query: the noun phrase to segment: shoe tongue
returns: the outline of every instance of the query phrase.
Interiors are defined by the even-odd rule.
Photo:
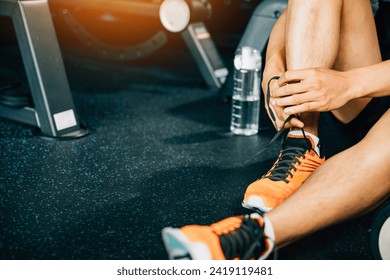
[[[298,147],[308,149],[308,147],[312,147],[310,148],[314,149],[313,144],[309,139],[308,135],[307,138],[294,136],[293,137],[289,136],[288,136],[285,141],[284,144],[284,148],[293,147]]]

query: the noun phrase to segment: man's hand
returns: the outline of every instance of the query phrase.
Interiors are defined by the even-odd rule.
[[[352,83],[347,73],[323,68],[313,68],[304,70],[288,71],[283,74],[278,81],[278,86],[273,86],[271,105],[277,108],[284,108],[283,113],[288,115],[314,111],[321,112],[334,110],[344,106],[347,102],[351,100],[350,95],[350,90]],[[277,114],[281,115],[280,110]]]
[[[286,114],[284,111],[285,108],[283,106],[279,106],[271,103],[269,104],[268,105],[266,101],[265,107],[268,114],[276,129],[279,130],[283,128],[291,128],[291,127],[302,128],[304,127],[304,123],[300,121],[300,120],[296,118],[292,118],[289,122],[286,123],[284,127],[283,127],[284,121],[288,118],[290,114]],[[271,99],[272,99],[274,92],[278,91],[280,89],[279,85],[278,80],[273,80],[269,83],[270,91]],[[263,86],[263,90],[266,95],[268,88],[268,84],[264,84]],[[271,117],[270,110],[271,109],[275,117],[275,120]],[[265,100],[267,100],[267,98],[265,95]]]

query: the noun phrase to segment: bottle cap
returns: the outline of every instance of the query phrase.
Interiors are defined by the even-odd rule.
[[[234,60],[234,65],[237,70],[243,69],[248,70],[257,70],[261,68],[261,57],[259,51],[253,48],[246,46],[239,48],[236,53]]]

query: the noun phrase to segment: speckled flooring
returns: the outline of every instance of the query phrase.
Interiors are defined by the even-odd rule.
[[[0,120],[0,259],[167,259],[159,233],[164,226],[180,226],[191,223],[211,223],[228,216],[242,213],[241,200],[246,186],[269,168],[278,150],[277,144],[250,165],[242,164],[267,143],[275,132],[269,130],[252,137],[237,137],[228,132],[230,105],[219,100],[217,93],[206,88],[189,54],[183,49],[165,49],[151,57],[147,63],[128,65],[110,65],[97,62],[66,58],[66,65],[79,117],[90,131],[89,136],[74,141],[50,141],[38,137],[33,128],[6,120]],[[279,251],[279,259],[369,259],[368,244],[369,216],[325,230]],[[18,79],[23,75],[14,46],[1,47],[0,73],[3,77]]]

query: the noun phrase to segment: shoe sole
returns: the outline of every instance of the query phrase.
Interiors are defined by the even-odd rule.
[[[266,205],[263,199],[259,197],[252,196],[250,197],[249,197],[248,201],[243,201],[242,203],[242,207],[244,207],[244,208],[258,212],[259,212],[262,214],[270,211],[273,209],[267,206]]]
[[[199,242],[194,242],[190,241],[184,233],[180,229],[172,228],[164,228],[162,231],[162,236],[166,251],[167,251],[169,259],[174,260],[192,260],[211,260],[211,254],[209,250],[207,245]]]

